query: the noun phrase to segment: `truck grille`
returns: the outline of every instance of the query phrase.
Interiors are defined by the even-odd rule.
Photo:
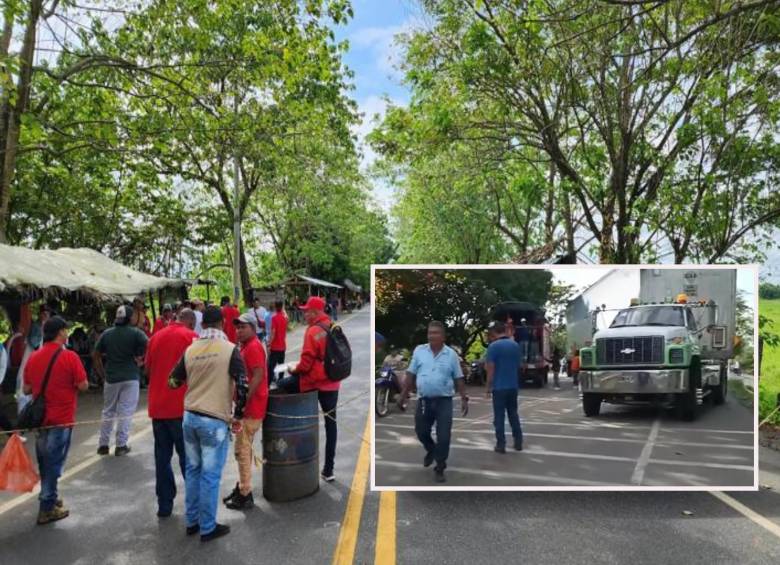
[[[598,365],[627,365],[650,364],[663,364],[664,358],[664,336],[647,336],[645,337],[621,338],[604,338],[596,340]]]

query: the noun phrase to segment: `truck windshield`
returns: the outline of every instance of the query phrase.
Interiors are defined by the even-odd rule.
[[[667,307],[642,307],[623,310],[618,313],[610,326],[610,328],[644,326],[685,326],[682,307]]]

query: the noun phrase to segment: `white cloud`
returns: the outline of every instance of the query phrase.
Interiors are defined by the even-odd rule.
[[[410,17],[400,24],[383,27],[366,27],[357,30],[348,37],[353,48],[366,49],[370,51],[374,57],[375,66],[379,71],[396,80],[400,81],[402,77],[398,69],[402,59],[402,50],[395,40],[397,35],[407,33],[424,25],[419,17]]]

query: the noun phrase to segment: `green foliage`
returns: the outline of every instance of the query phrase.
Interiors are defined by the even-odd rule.
[[[764,339],[764,349],[760,373],[759,390],[759,418],[764,419],[776,408],[777,396],[780,392],[780,340],[773,332],[768,339]],[[762,320],[760,324],[760,332],[769,332],[768,328],[780,323],[780,300],[767,300],[761,299],[759,306],[760,316]],[[780,424],[780,417],[775,417],[773,423]]]
[[[780,299],[780,285],[770,283],[766,282],[762,282],[759,286],[759,296],[761,299],[772,300]]]

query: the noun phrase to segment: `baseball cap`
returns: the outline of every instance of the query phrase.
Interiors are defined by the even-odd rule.
[[[315,296],[311,296],[304,305],[300,306],[300,310],[319,310],[324,311],[326,306],[325,302],[322,298]]]
[[[128,306],[122,305],[117,308],[115,317],[115,321],[121,322],[126,320],[130,318],[132,314],[132,309]]]
[[[209,325],[214,324],[223,320],[222,312],[220,308],[216,306],[210,306],[206,308],[204,313],[202,322]]]
[[[255,317],[247,313],[245,313],[232,321],[234,325],[244,324],[248,324],[252,325],[255,329],[256,332],[257,328],[257,321]]]
[[[63,329],[70,328],[71,324],[61,317],[54,315],[43,324],[43,336],[44,340],[51,340]]]

